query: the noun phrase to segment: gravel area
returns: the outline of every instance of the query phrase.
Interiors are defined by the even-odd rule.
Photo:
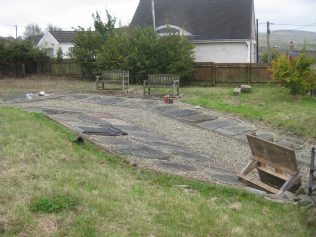
[[[185,122],[175,118],[167,117],[165,112],[166,105],[160,101],[137,98],[117,97],[109,95],[86,94],[82,93],[78,94],[56,95],[49,98],[25,102],[25,97],[17,103],[15,99],[10,105],[35,110],[45,107],[55,109],[80,111],[89,114],[97,113],[110,115],[124,123],[129,124],[130,128],[135,126],[136,132],[129,132],[129,136],[116,138],[111,137],[95,136],[90,137],[95,143],[100,145],[109,151],[124,157],[131,162],[136,164],[140,167],[185,176],[196,179],[210,181],[217,183],[236,185],[243,185],[237,179],[236,173],[239,173],[251,159],[251,152],[244,135],[236,136],[231,136],[220,133],[220,129],[214,130],[210,129],[206,129],[193,123]],[[173,108],[175,106],[185,112],[194,108],[190,105],[175,102],[177,103],[168,107]],[[299,164],[303,177],[304,184],[308,177],[308,166]],[[304,157],[307,162],[308,158],[308,150],[300,150],[303,155],[297,156],[297,158]],[[221,118],[217,122],[228,120],[233,123],[235,120],[224,117],[218,114]],[[238,121],[238,126],[243,125],[242,130],[252,124],[246,124],[242,121]],[[206,110],[200,110],[205,114],[216,117],[216,114]],[[63,119],[66,123],[74,120],[73,115],[68,115],[69,117]],[[163,156],[167,156],[165,161]],[[173,114],[172,110],[169,114]],[[143,153],[138,151],[143,150]],[[56,119],[58,122],[58,115]]]
[[[116,117],[122,120],[133,124],[150,131],[160,136],[165,136],[175,144],[185,146],[199,153],[212,157],[214,165],[223,169],[233,172],[239,172],[247,163],[251,157],[251,153],[248,145],[239,141],[217,133],[204,129],[173,119],[161,115],[146,109],[138,107],[134,108],[100,105],[75,101],[53,100],[45,100],[45,101],[23,104],[18,105],[22,107],[37,106],[58,107],[62,108],[86,110],[92,112],[102,112],[114,115]]]

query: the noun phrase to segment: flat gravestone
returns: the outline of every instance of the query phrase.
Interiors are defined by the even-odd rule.
[[[130,145],[123,147],[125,148],[120,151],[122,152],[126,155],[133,156],[139,158],[149,159],[154,160],[168,160],[171,158],[172,154],[168,152],[163,151],[160,149],[156,149],[156,148],[144,145],[131,143]]]
[[[67,95],[69,96],[65,96],[58,98],[61,100],[73,101],[82,100],[88,98],[88,96],[84,95]]]
[[[200,114],[193,114],[195,115],[190,115],[181,117],[180,119],[187,122],[195,123],[199,123],[207,121],[215,120],[219,117],[214,115]]]
[[[254,129],[253,127],[247,126],[235,126],[231,127],[224,127],[216,129],[214,130],[216,131],[223,134],[231,136],[235,136],[247,133],[247,132],[251,133]]]
[[[122,102],[126,100],[127,99],[116,97],[93,97],[86,100],[86,101],[91,103],[103,105],[114,105],[114,104]]]
[[[231,119],[218,119],[216,120],[208,121],[196,124],[199,126],[205,128],[209,130],[212,130],[220,128],[228,127],[232,127],[238,124],[239,122],[235,120]]]
[[[116,103],[115,106],[121,107],[134,108],[151,108],[155,106],[156,106],[156,101],[140,99],[126,99],[125,101]]]
[[[70,115],[78,115],[83,113],[78,111],[65,110],[61,109],[47,108],[41,108],[40,110],[44,113],[50,115],[61,115],[65,114]]]
[[[195,171],[196,169],[196,168],[190,165],[184,164],[182,164],[169,162],[164,161],[166,162],[161,162],[159,165],[164,167],[167,168],[175,170],[184,171]]]
[[[228,173],[222,172],[212,172],[210,175],[213,179],[218,180],[222,182],[228,183],[231,184],[236,184],[240,185],[240,184],[237,178],[236,179],[236,175]]]
[[[174,155],[180,156],[182,158],[186,160],[188,160],[193,161],[191,160],[202,162],[206,162],[210,160],[210,158],[206,156],[197,154],[195,153],[183,151],[180,147],[180,150],[176,150],[174,153]]]
[[[161,113],[165,112],[169,110],[172,110],[179,109],[177,106],[173,105],[166,105],[168,104],[160,106],[155,107],[152,109],[154,112]]]
[[[180,117],[189,116],[200,114],[200,112],[193,110],[182,109],[179,109],[175,110],[169,110],[163,113],[165,115],[169,117],[176,118]]]
[[[107,126],[109,127],[76,127],[76,129],[78,132],[87,134],[92,135],[110,136],[123,136],[128,135],[127,133],[117,128],[112,126]]]

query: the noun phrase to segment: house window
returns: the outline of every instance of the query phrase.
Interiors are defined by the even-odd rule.
[[[47,48],[46,51],[46,55],[51,58],[53,58],[54,54],[52,53],[54,53],[54,49],[52,48]]]

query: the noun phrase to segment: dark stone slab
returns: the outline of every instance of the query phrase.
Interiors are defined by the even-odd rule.
[[[107,126],[109,127],[76,127],[76,130],[81,133],[92,135],[109,136],[124,136],[128,135],[127,133],[119,129],[112,126]]]
[[[247,126],[236,126],[232,127],[224,127],[216,129],[214,130],[216,131],[225,134],[225,135],[234,136],[240,135],[248,132],[251,133],[254,129],[253,127]]]
[[[207,121],[215,120],[219,117],[214,115],[200,114],[194,114],[196,115],[192,115],[181,117],[179,118],[182,120],[188,122],[195,123],[199,123]]]
[[[180,117],[189,116],[200,114],[201,114],[200,112],[195,110],[182,109],[179,109],[175,110],[169,110],[165,112],[163,112],[163,114],[169,117],[176,118]]]
[[[60,109],[48,108],[42,108],[39,110],[48,115],[65,115],[63,114],[71,115],[75,115],[82,114],[82,112],[75,111],[69,110]]]
[[[199,126],[207,129],[210,130],[219,129],[217,128],[231,127],[237,125],[239,122],[235,120],[231,119],[218,119],[216,120],[208,121],[196,124]]]
[[[122,152],[126,155],[133,156],[139,158],[149,159],[164,160],[169,160],[172,156],[172,154],[161,150],[162,149],[156,149],[156,148],[144,145],[136,144],[133,143],[128,146],[126,146],[122,149],[119,151]]]
[[[125,98],[115,97],[103,97],[97,96],[99,97],[94,97],[86,99],[85,101],[88,102],[95,104],[106,105],[113,105],[117,103],[122,102],[126,100]]]
[[[156,106],[157,102],[156,101],[140,99],[128,99],[122,102],[117,103],[114,105],[120,107],[135,108],[151,108],[155,106]]]
[[[69,96],[65,96],[58,98],[59,100],[74,101],[82,100],[88,98],[88,96],[84,95],[67,95]]]
[[[188,160],[192,161],[192,160],[201,162],[205,162],[210,160],[211,159],[207,156],[202,155],[186,151],[183,151],[183,149],[181,146],[180,150],[176,150],[174,151],[174,155],[180,156],[182,158],[186,160]]]
[[[170,169],[182,171],[190,171],[188,172],[196,171],[196,168],[191,165],[177,163],[165,162],[161,162],[159,165],[164,167],[168,169]]]
[[[226,172],[227,173],[223,172],[217,172],[215,171],[210,174],[213,179],[223,182],[231,184],[240,185],[240,182],[238,180],[236,175]]]
[[[172,105],[166,104],[167,105],[158,106],[153,108],[152,111],[159,113],[163,113],[169,110],[172,110],[179,109],[176,105]]]
[[[277,144],[281,146],[296,150],[299,149],[301,149],[303,146],[301,142],[295,139],[287,138],[289,139],[285,138],[282,138],[282,139],[276,142],[276,144]]]

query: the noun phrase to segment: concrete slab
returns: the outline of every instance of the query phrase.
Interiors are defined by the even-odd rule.
[[[178,118],[180,119],[187,122],[194,123],[199,123],[207,121],[215,120],[219,117],[215,115],[201,114],[193,114],[195,115],[191,115],[180,117]]]
[[[175,105],[165,104],[163,104],[165,105],[157,106],[153,108],[152,109],[153,112],[162,113],[163,113],[169,110],[174,110],[179,109],[179,107]]]
[[[176,109],[174,110],[168,110],[162,113],[163,115],[174,118],[177,118],[186,116],[190,116],[194,115],[201,114],[201,112],[195,110],[183,109]]]
[[[301,149],[303,146],[301,142],[297,140],[289,138],[281,138],[281,140],[277,141],[276,144],[281,145],[281,146],[296,150]]]
[[[95,104],[106,105],[113,105],[117,103],[122,102],[126,100],[125,98],[109,96],[94,96],[96,97],[91,97],[84,100],[82,101]]]
[[[239,125],[232,127],[224,127],[216,129],[214,130],[216,131],[223,134],[230,136],[235,136],[247,133],[250,133],[254,131],[254,127]]]
[[[239,122],[235,120],[231,119],[218,119],[216,120],[208,121],[196,124],[199,126],[205,128],[209,130],[214,130],[219,128],[230,127],[237,125]]]
[[[157,106],[157,101],[150,100],[138,99],[129,98],[125,100],[126,101],[116,103],[115,106],[121,107],[134,108],[143,108],[150,109]]]
[[[72,94],[74,95],[69,95],[58,98],[59,100],[74,101],[82,100],[88,98],[88,96],[80,94]]]
[[[108,127],[75,127],[76,130],[81,133],[93,135],[106,136],[124,136],[128,135],[127,133],[115,127],[111,126],[106,126]]]
[[[236,185],[240,186],[241,185],[237,178],[237,177],[234,173],[226,171],[219,170],[213,169],[214,170],[210,169],[212,170],[208,173],[211,178],[215,180],[219,180],[228,184],[232,185]]]
[[[196,171],[196,168],[194,166],[180,163],[174,163],[172,162],[164,161],[160,163],[159,166],[162,166],[168,169],[170,169],[178,171],[180,170],[181,171],[190,171],[188,172]]]

